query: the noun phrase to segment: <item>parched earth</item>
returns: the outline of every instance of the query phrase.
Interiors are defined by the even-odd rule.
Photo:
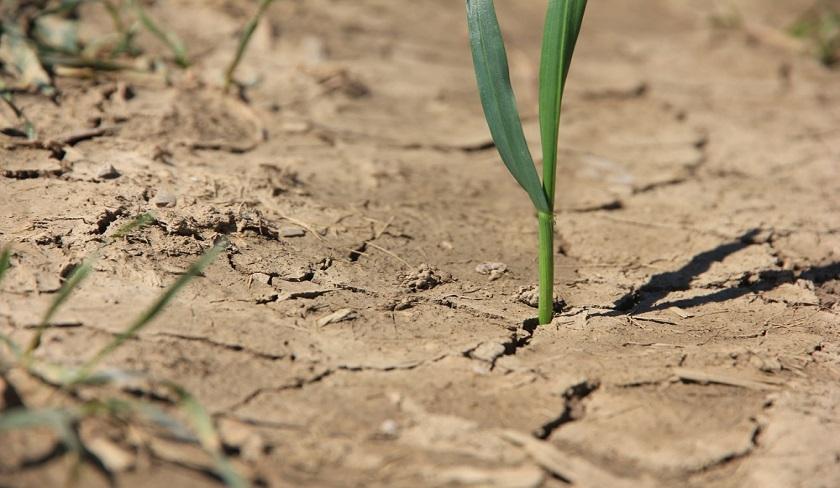
[[[169,77],[135,74],[59,79],[60,103],[33,96],[20,99],[47,144],[27,145],[5,137],[0,164],[0,241],[13,245],[13,266],[0,294],[0,332],[26,343],[70,267],[101,248],[94,272],[55,318],[36,357],[76,366],[124,328],[222,234],[233,245],[181,293],[161,317],[106,360],[109,367],[178,382],[194,394],[213,416],[234,466],[253,481],[269,486],[708,487],[840,487],[840,194],[840,72],[824,68],[782,32],[810,2],[733,1],[740,18],[721,2],[591,1],[566,98],[557,223],[557,287],[565,306],[550,326],[534,326],[535,310],[518,301],[521,289],[535,284],[536,223],[528,200],[499,163],[480,111],[469,57],[462,1],[304,0],[275,2],[241,69],[244,98],[223,94],[217,81],[235,46],[235,35],[252,10],[236,2],[176,0],[151,9],[187,41],[197,66]],[[207,456],[193,445],[100,421],[82,432],[111,463],[80,468],[81,486],[128,486],[217,486]],[[536,83],[543,1],[499,1],[516,89],[530,141],[537,142]],[[74,462],[48,430],[0,436],[0,486],[60,486]],[[0,380],[0,408],[49,406],[59,395],[14,369]],[[107,239],[119,227],[145,211],[158,221],[124,239]],[[91,6],[89,29],[104,25]],[[152,392],[133,393],[162,404]]]

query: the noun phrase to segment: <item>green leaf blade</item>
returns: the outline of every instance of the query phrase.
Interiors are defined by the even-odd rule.
[[[0,414],[0,432],[38,427],[48,427],[57,433],[67,448],[74,452],[82,452],[82,445],[72,425],[77,420],[77,412],[69,409],[57,408],[30,409],[20,408],[15,408]]]
[[[514,178],[528,194],[537,210],[543,212],[550,212],[551,207],[542,186],[527,145],[510,79],[507,56],[501,31],[496,14],[493,0],[466,0],[468,22],[471,48],[482,105],[493,139],[504,163]]]
[[[553,207],[555,188],[559,127],[562,101],[567,77],[584,16],[587,0],[549,0],[543,38],[540,73],[540,91],[539,95],[541,138],[543,153],[543,182],[546,194]]]
[[[173,283],[155,300],[151,306],[134,321],[126,330],[119,334],[109,343],[96,353],[92,359],[85,363],[69,383],[77,384],[86,380],[94,369],[105,357],[118,348],[126,341],[134,337],[158,316],[175,297],[181,289],[189,283],[197,276],[202,275],[204,270],[213,262],[220,253],[227,249],[229,243],[227,238],[223,238],[209,250],[204,253],[200,259],[195,262]]]
[[[2,282],[3,277],[11,266],[11,247],[3,247],[0,251],[0,282]]]
[[[27,361],[32,353],[39,347],[44,333],[49,326],[50,321],[79,285],[89,276],[93,269],[93,262],[97,258],[93,257],[84,261],[74,268],[50,304],[41,321],[37,327],[36,332],[29,344],[26,351]]]

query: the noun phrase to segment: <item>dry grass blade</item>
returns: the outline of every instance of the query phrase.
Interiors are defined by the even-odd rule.
[[[274,0],[260,0],[257,11],[245,26],[241,35],[235,56],[225,72],[225,91],[234,83],[234,74],[246,51],[254,32],[266,10]]]
[[[95,367],[108,355],[118,348],[126,341],[132,338],[156,318],[176,295],[179,291],[197,276],[201,275],[206,267],[215,260],[220,253],[227,248],[228,242],[225,240],[209,250],[171,285],[164,292],[135,322],[102,349],[82,367],[70,384],[76,384],[88,377]]]

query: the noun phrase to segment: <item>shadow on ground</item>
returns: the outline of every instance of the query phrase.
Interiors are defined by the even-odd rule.
[[[785,283],[790,283],[803,279],[818,284],[834,279],[840,278],[840,261],[825,265],[812,267],[797,271],[791,270],[766,270],[759,273],[757,279],[748,275],[737,287],[723,289],[701,296],[657,303],[673,292],[690,290],[693,280],[710,269],[714,263],[721,262],[729,256],[752,245],[759,244],[755,239],[761,229],[752,229],[736,239],[694,256],[687,264],[677,270],[662,273],[652,276],[647,283],[618,299],[614,305],[616,311],[635,314],[667,309],[672,307],[687,308],[731,300],[752,293],[769,291]]]

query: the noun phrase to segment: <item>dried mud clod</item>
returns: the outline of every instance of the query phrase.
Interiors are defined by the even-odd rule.
[[[494,281],[502,277],[507,270],[507,266],[505,263],[497,262],[488,262],[486,263],[482,263],[476,266],[475,271],[480,274],[489,276],[489,281]]]
[[[383,310],[390,311],[398,311],[407,310],[413,308],[418,302],[418,298],[411,296],[396,296],[386,302],[382,307]]]
[[[435,268],[427,264],[421,264],[415,271],[403,277],[401,286],[413,292],[432,289],[441,284],[452,280],[451,276],[443,276],[441,272]]]
[[[514,301],[527,305],[533,308],[538,308],[539,302],[539,288],[534,285],[524,287],[520,287],[516,294]],[[565,301],[555,293],[554,298],[554,312],[561,312],[566,306]]]

